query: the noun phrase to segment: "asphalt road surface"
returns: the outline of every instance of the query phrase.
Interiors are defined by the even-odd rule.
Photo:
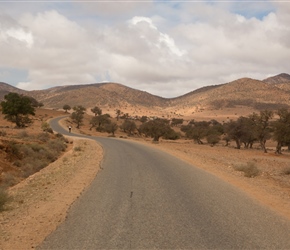
[[[105,154],[101,170],[91,185],[72,206],[64,223],[59,226],[39,247],[39,249],[290,249],[290,222],[284,218],[257,203],[242,192],[212,175],[190,165],[166,153],[141,144],[122,139],[90,137],[100,143],[104,149]],[[50,124],[54,130],[64,134],[69,134],[53,120]]]

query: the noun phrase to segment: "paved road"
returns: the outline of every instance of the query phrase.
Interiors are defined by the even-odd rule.
[[[72,206],[64,223],[46,239],[39,249],[290,249],[290,223],[281,217],[260,205],[232,186],[205,172],[191,166],[176,158],[162,152],[143,145],[125,140],[108,138],[94,138],[104,147],[105,155],[102,165],[103,169],[97,176],[90,187]],[[54,123],[50,123],[54,130],[67,134],[67,132]]]

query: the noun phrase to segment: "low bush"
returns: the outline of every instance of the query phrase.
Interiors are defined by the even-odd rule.
[[[5,208],[5,204],[10,200],[10,197],[8,193],[4,188],[0,188],[0,213],[2,210],[3,212]]]
[[[5,172],[1,174],[1,185],[4,187],[8,187],[13,186],[18,183],[17,177],[13,174],[10,172]]]
[[[49,135],[48,133],[41,133],[34,137],[28,137],[28,139],[25,139],[25,142],[20,142],[13,141],[9,142],[6,146],[7,150],[6,151],[8,158],[13,164],[13,165],[18,167],[21,172],[20,176],[25,178],[37,172],[48,165],[56,160],[59,156],[65,150],[67,146],[64,137],[60,135],[56,136]]]
[[[63,134],[58,133],[54,136],[57,136],[55,137],[62,141],[66,143],[70,142],[67,140],[69,139],[66,139],[63,135]]]
[[[234,166],[234,168],[237,172],[238,171],[244,172],[244,176],[247,177],[252,178],[258,176],[260,172],[255,163],[253,162],[248,162],[245,164],[239,164]]]
[[[82,151],[82,148],[79,146],[75,147],[74,146],[74,151]]]
[[[50,135],[47,133],[40,133],[37,135],[37,139],[43,142],[48,142],[50,139]]]
[[[7,134],[5,130],[0,130],[0,136],[1,136],[5,137]]]
[[[56,152],[57,153],[63,151],[65,151],[66,147],[66,146],[65,142],[59,139],[54,139],[56,140],[50,140],[47,145],[47,147],[51,150]]]
[[[21,139],[25,139],[29,137],[29,134],[24,130],[20,131],[17,135],[17,137]]]
[[[42,130],[45,132],[53,134],[53,131],[50,126],[47,122],[43,122],[41,126]]]
[[[283,175],[290,175],[290,167],[287,167],[283,169],[282,172]]]

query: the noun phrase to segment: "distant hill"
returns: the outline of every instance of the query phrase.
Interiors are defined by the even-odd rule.
[[[3,82],[0,82],[0,101],[4,99],[4,96],[10,92],[13,92],[21,94],[25,94],[28,92],[24,90],[22,90],[20,89]]]
[[[290,75],[285,73],[284,73],[271,77],[268,78],[263,80],[263,82],[269,83],[272,84],[276,84],[274,85],[279,84],[290,83]]]
[[[45,90],[31,91],[30,94],[35,98],[41,102],[46,106],[52,108],[62,108],[64,104],[68,104],[72,107],[76,105],[82,105],[86,107],[92,107],[96,106],[105,107],[111,107],[120,108],[126,106],[136,106],[140,105],[145,107],[164,106],[166,102],[166,98],[159,97],[148,93],[144,91],[141,91],[127,87],[123,85],[115,83],[100,83],[102,84],[95,83],[97,84],[79,85],[56,87],[49,89]]]
[[[285,91],[290,92],[290,75],[283,73],[276,76],[270,77],[262,81],[270,84],[271,84]]]
[[[248,78],[243,78],[224,84],[207,87],[201,91],[197,90],[172,100],[172,106],[182,106],[186,107],[195,106],[201,108],[221,109],[226,107],[247,106],[257,109],[276,109],[280,107],[285,107],[290,104],[290,96],[288,92],[283,89],[278,87],[275,85],[267,83],[266,82]],[[285,84],[290,87],[290,83]]]
[[[44,90],[26,91],[13,87],[5,83],[0,83],[0,100],[2,100],[5,94],[9,92],[15,92],[31,96],[43,103],[46,108],[60,109],[66,104],[72,106],[81,105],[87,108],[98,106],[104,110],[130,109],[137,113],[141,108],[149,111],[160,110],[171,114],[177,112],[180,114],[190,113],[205,109],[220,110],[225,108],[246,107],[250,107],[255,110],[287,108],[290,107],[290,75],[284,73],[266,79],[262,81],[249,78],[243,78],[227,83],[216,85],[203,87],[176,98],[164,98],[142,91],[124,86],[124,85],[116,83],[100,83],[81,85],[77,85],[59,86]]]

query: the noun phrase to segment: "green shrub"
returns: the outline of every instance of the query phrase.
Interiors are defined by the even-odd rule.
[[[247,177],[251,178],[259,175],[260,171],[259,170],[254,162],[248,162],[245,164],[239,164],[234,166],[234,168],[237,172],[238,171],[244,172],[244,176]]]

